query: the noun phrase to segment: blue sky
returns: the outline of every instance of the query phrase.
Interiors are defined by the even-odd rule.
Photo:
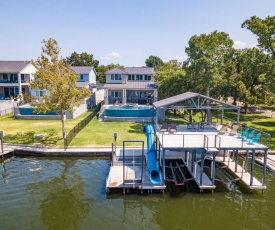
[[[86,52],[91,54],[103,64],[117,63],[127,66],[143,66],[146,58],[150,55],[157,55],[165,61],[177,58],[180,62],[186,58],[185,49],[191,36],[206,33],[210,33],[215,30],[227,32],[238,48],[250,47],[255,46],[257,42],[255,37],[250,31],[241,28],[242,22],[254,15],[263,18],[269,15],[275,15],[275,0],[232,0],[228,1],[224,0],[117,0],[27,0],[0,0],[0,60],[28,60],[35,59],[41,54],[42,39],[55,38],[61,48],[62,57],[67,57],[73,52]]]

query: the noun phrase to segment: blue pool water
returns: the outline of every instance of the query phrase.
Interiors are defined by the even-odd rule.
[[[153,113],[153,108],[149,106],[140,106],[136,107],[129,105],[126,105],[122,106],[111,106],[105,109],[105,116],[114,117],[152,117]]]
[[[33,106],[27,106],[19,108],[19,111],[21,115],[57,115],[57,113],[55,112],[40,113],[36,113],[33,111],[37,108]]]

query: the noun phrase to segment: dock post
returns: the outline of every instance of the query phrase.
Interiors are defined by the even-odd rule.
[[[245,162],[243,160],[242,171],[241,179],[243,179],[244,168],[245,166]]]
[[[217,151],[217,153],[213,153],[212,169],[212,186],[214,186],[215,174],[216,167],[215,169],[215,167],[216,157],[218,153]]]
[[[164,187],[165,183],[165,149],[163,149],[163,157],[162,155],[163,159],[163,165],[162,169],[163,173],[163,183],[162,184]]]
[[[204,156],[205,154],[204,149],[201,154],[201,163],[200,178],[200,186],[202,186],[202,181],[203,183],[202,179],[203,179],[204,165]]]
[[[160,169],[161,161],[160,148],[160,141],[159,143],[159,147],[157,151],[158,153],[158,166]]]
[[[252,150],[252,155],[251,170],[250,185],[251,186],[253,186],[253,182],[254,172],[255,156],[255,150]]]
[[[186,164],[188,168],[189,160],[189,154],[190,156],[189,152],[189,150],[186,155],[187,155],[186,160]]]
[[[184,160],[186,164],[187,162],[187,150],[185,150],[185,152],[184,157],[185,155]],[[188,164],[187,163],[187,165],[188,165]]]
[[[235,172],[237,172],[238,160],[238,150],[235,150]]]
[[[245,172],[248,172],[248,156],[249,152],[247,149],[246,154],[245,167]]]
[[[266,170],[267,158],[268,150],[265,150],[264,155],[264,160],[263,175],[262,182],[262,186],[265,186],[266,176]]]
[[[191,166],[191,171],[193,174],[194,170],[194,163],[195,159],[194,161],[194,156],[196,153],[196,152],[194,149],[192,152]]]
[[[226,150],[223,150],[223,162],[225,162],[225,156]]]

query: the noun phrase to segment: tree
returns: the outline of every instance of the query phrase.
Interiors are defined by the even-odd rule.
[[[189,46],[185,49],[188,56],[187,62],[185,63],[185,67],[188,76],[193,84],[192,83],[192,87],[196,89],[198,93],[203,93],[207,96],[210,96],[210,90],[212,90],[212,94],[219,91],[218,88],[224,80],[224,60],[225,56],[232,46],[233,42],[229,37],[229,35],[223,32],[214,31],[210,34],[202,34],[198,36],[196,35],[192,36],[189,41]],[[215,96],[218,96],[217,92]]]
[[[45,89],[49,91],[49,95],[43,95],[42,99],[37,104],[37,98],[32,97],[32,104],[37,106],[36,112],[45,112],[54,111],[61,115],[62,127],[62,135],[64,140],[66,138],[65,121],[65,111],[73,112],[73,107],[78,106],[82,103],[84,98],[90,97],[90,91],[84,87],[81,91],[76,88],[76,84],[78,77],[76,73],[70,69],[70,65],[61,57],[60,53],[60,49],[56,40],[51,38],[48,40],[43,40],[44,47],[42,47],[42,54],[36,61],[32,61],[33,65],[37,68],[37,75],[35,79],[30,84],[31,89]]]
[[[94,66],[95,70],[98,67],[99,63],[99,61],[94,59],[93,54],[89,54],[85,52],[80,53],[74,52],[70,56],[66,58],[66,61],[73,66]]]
[[[101,84],[102,82],[102,84],[106,82],[106,79],[105,72],[109,70],[114,68],[118,68],[122,70],[126,69],[125,68],[125,67],[119,64],[112,64],[114,63],[110,64],[106,66],[102,65],[98,66],[96,70],[97,72],[97,79],[98,79]]]
[[[269,53],[274,57],[275,57],[275,16],[269,16],[265,18],[267,19],[262,19],[256,16],[253,16],[249,19],[245,20],[242,24],[242,28],[246,28],[250,30],[251,32],[257,36],[258,44],[259,47]]]
[[[157,56],[150,55],[149,58],[148,57],[145,61],[146,66],[148,67],[152,67],[157,68],[164,65],[164,62]]]
[[[248,105],[261,103],[265,103],[267,94],[267,90],[266,77],[267,76],[266,71],[269,67],[270,63],[270,57],[262,51],[256,48],[251,49],[235,50],[235,54],[233,55],[234,63],[232,66],[235,66],[234,70],[231,75],[228,79],[228,83],[227,85],[230,89],[231,94],[234,98],[234,102],[238,99],[243,102],[246,110],[247,110]]]
[[[185,50],[188,56],[187,60],[184,64],[184,69],[186,69],[187,76],[193,91],[204,94],[209,97],[211,91],[211,96],[218,97],[222,95],[220,86],[223,85],[225,72],[224,66],[225,64],[224,58],[233,45],[233,41],[229,37],[228,33],[215,31],[210,34],[202,34],[198,36],[196,35],[192,36],[189,41],[189,46]],[[208,120],[211,121],[211,114],[209,109],[207,112]]]

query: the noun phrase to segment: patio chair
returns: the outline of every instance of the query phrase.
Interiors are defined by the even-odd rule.
[[[238,134],[238,131],[239,125],[233,125],[230,133],[231,136],[234,136]]]
[[[245,140],[249,140],[253,138],[255,133],[255,130],[252,130],[250,133],[245,136],[244,135]]]
[[[227,131],[227,126],[225,126],[223,125],[219,132],[219,134],[225,134]]]
[[[170,130],[168,130],[172,133],[177,132],[176,124],[174,123],[172,123],[170,127]]]
[[[161,130],[159,131],[163,132],[167,132],[168,130],[168,124],[166,123],[162,123]]]
[[[249,144],[254,144],[254,143],[258,144],[260,142],[258,142],[261,136],[261,133],[260,132],[256,134],[255,137],[254,137],[251,139],[249,139]]]
[[[249,130],[248,126],[244,131],[238,131],[238,138],[241,138],[246,136]]]

